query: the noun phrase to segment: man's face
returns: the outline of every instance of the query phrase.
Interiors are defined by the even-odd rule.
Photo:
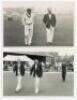
[[[51,9],[48,9],[48,14],[52,14]]]
[[[27,12],[30,16],[31,14],[31,10],[27,10]]]

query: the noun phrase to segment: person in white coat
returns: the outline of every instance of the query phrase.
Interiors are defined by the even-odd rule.
[[[32,44],[33,30],[33,18],[32,13],[30,8],[29,7],[26,11],[26,12],[23,17],[23,21],[24,29],[24,38],[25,42],[24,40],[25,44],[26,45],[28,46]]]

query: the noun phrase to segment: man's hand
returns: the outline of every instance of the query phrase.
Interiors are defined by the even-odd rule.
[[[54,31],[55,27],[51,26],[50,25],[50,29]]]

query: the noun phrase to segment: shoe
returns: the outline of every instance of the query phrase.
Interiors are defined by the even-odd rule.
[[[29,43],[28,46],[31,46],[31,43]]]
[[[52,45],[52,42],[47,42],[47,45],[50,46]]]
[[[17,93],[21,91],[21,88],[17,89],[14,91]]]
[[[38,94],[39,91],[37,90],[35,90],[35,94]]]
[[[29,44],[25,43],[26,46],[29,46],[27,45]]]
[[[20,92],[21,88],[20,90],[15,90],[16,93]]]

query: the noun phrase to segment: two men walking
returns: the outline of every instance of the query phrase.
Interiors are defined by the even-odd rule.
[[[32,75],[34,78],[34,83],[35,93],[37,94],[39,92],[40,84],[40,80],[42,76],[43,72],[42,68],[42,64],[37,60],[35,60],[35,61],[32,67],[31,66],[30,75]],[[14,65],[13,72],[14,70],[16,77],[17,75],[17,83],[16,90],[14,91],[19,92],[22,88],[22,81],[23,77],[25,74],[25,68],[23,64],[22,64],[20,60],[18,60],[18,62]]]
[[[39,91],[40,87],[40,82],[43,75],[43,67],[41,63],[41,62],[36,59],[34,62],[34,63],[31,67],[30,71],[30,75],[32,75],[34,79],[34,87],[35,93],[36,95]],[[15,64],[13,70],[15,74],[17,77],[17,83],[16,90],[14,91],[19,92],[22,88],[22,81],[23,77],[25,74],[25,68],[23,62],[22,64],[19,58],[16,64],[15,62]],[[66,76],[66,62],[63,61],[62,64],[62,78],[63,82],[65,82]]]
[[[25,45],[29,45],[28,46],[32,44],[33,30],[33,22],[34,24],[32,12],[30,8],[29,7],[26,11],[26,13],[25,13],[23,18],[24,32],[24,36],[25,40],[24,38],[25,42]],[[52,13],[51,9],[48,9],[48,13],[44,15],[43,21],[45,25],[46,29],[47,43],[49,45],[51,45],[53,41],[54,33],[55,28],[56,24],[56,18],[54,14]]]

